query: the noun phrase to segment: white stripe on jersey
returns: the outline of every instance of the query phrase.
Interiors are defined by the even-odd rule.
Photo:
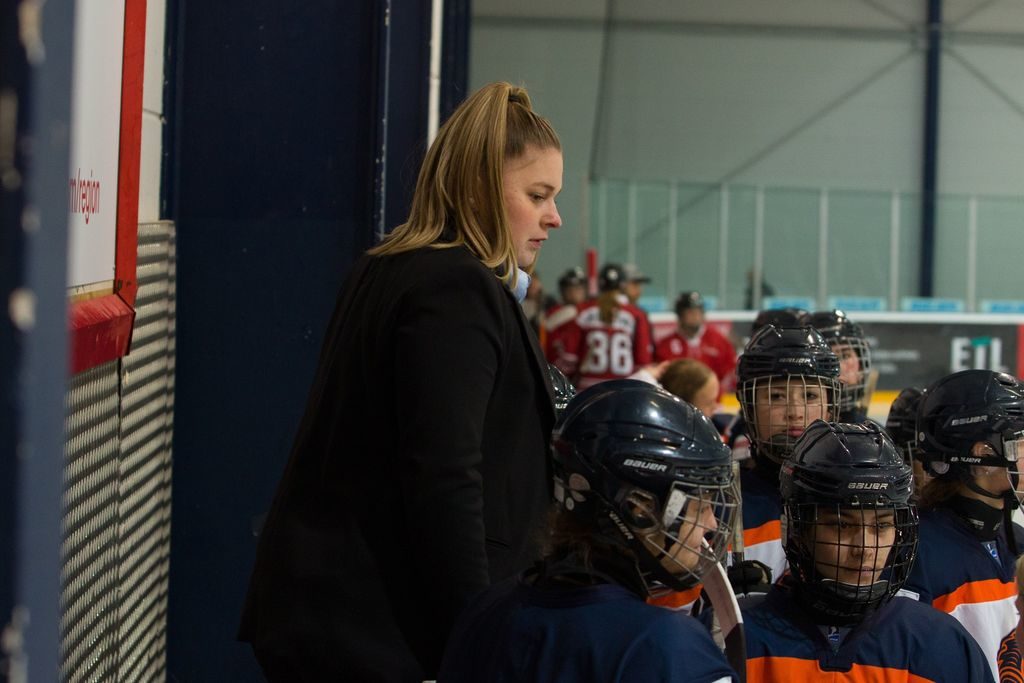
[[[1000,680],[998,665],[998,653],[1003,638],[1015,629],[1017,622],[1017,613],[1014,596],[995,601],[978,603],[963,603],[954,608],[950,614],[955,617],[976,640],[984,652],[993,671],[993,676],[996,681]]]

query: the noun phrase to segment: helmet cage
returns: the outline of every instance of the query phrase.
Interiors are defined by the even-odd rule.
[[[605,542],[632,550],[637,557],[642,577],[649,592],[663,587],[672,590],[684,590],[698,584],[711,564],[722,560],[733,529],[737,500],[730,464],[705,466],[687,466],[659,476],[653,475],[645,486],[629,480],[604,466],[593,482],[579,473],[568,474],[561,472],[555,479],[555,499],[563,508],[584,520],[594,520],[597,536]],[[590,446],[607,451],[619,447],[615,460],[628,462],[631,456],[635,461],[655,462],[651,449],[629,448],[629,444],[612,436]],[[715,518],[715,527],[705,527],[698,508],[708,507]]]
[[[575,386],[569,380],[554,364],[548,364],[549,378],[552,386],[553,394],[553,401],[556,417],[556,424],[560,422],[570,401],[577,393]]]
[[[805,321],[818,331],[839,358],[841,368],[844,361],[848,363],[855,357],[858,362],[855,381],[843,381],[842,386],[842,393],[840,401],[840,415],[866,412],[870,404],[870,394],[871,360],[870,347],[860,325],[850,320],[843,311],[835,309],[828,311],[820,311],[809,314]]]
[[[678,481],[670,487],[667,497],[662,499],[640,488],[623,488],[613,506],[608,506],[607,514],[617,532],[638,558],[641,574],[649,592],[657,593],[663,590],[684,590],[698,584],[713,565],[722,561],[732,534],[737,504],[734,487],[730,483],[716,487],[694,487]],[[711,514],[714,522],[706,526],[704,517]]]
[[[735,503],[730,453],[711,422],[694,408],[659,388],[633,380],[616,380],[595,385],[574,397],[553,437],[551,454],[555,480],[555,497],[562,507],[583,525],[593,540],[632,552],[648,591],[660,585],[680,590],[696,584],[707,567],[701,542],[705,535],[712,559],[720,559],[730,534]],[[705,506],[703,516],[697,518],[691,499]],[[716,525],[707,518],[708,510],[716,516]],[[696,525],[707,523],[707,529],[696,529]]]
[[[841,381],[841,391],[839,405],[839,409],[841,413],[866,411],[870,407],[871,394],[869,390],[872,367],[870,345],[863,336],[841,336],[829,337],[825,335],[827,340],[839,359],[841,371],[844,363],[851,355],[856,357],[858,363],[857,378],[855,382]]]
[[[915,461],[923,461],[921,449],[917,439],[917,433],[915,429],[913,435],[909,436],[903,440],[898,442],[894,441],[895,445],[899,448],[904,457],[906,463],[911,464]]]
[[[916,553],[918,537],[917,509],[912,504],[885,502],[880,499],[876,504],[853,506],[836,503],[785,503],[783,541],[792,574],[799,585],[798,597],[824,624],[845,625],[855,623],[893,597],[906,582]]]
[[[828,376],[788,374],[753,378],[740,383],[739,401],[756,453],[765,456],[773,462],[781,463],[791,455],[797,439],[810,424],[817,419],[829,421],[835,419],[840,388],[838,380]]]

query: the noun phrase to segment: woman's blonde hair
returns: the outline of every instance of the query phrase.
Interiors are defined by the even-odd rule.
[[[378,255],[394,254],[429,246],[437,248],[465,245],[487,267],[496,270],[507,283],[514,285],[517,277],[516,255],[505,210],[503,187],[503,162],[523,155],[528,147],[561,150],[559,138],[548,121],[534,112],[526,89],[499,81],[483,87],[462,103],[440,129],[421,166],[408,220],[394,229],[371,253]],[[446,230],[451,235],[451,241],[441,239]]]
[[[697,359],[676,359],[666,367],[660,379],[660,383],[666,390],[688,402],[692,402],[698,391],[703,388],[714,374],[711,368]]]

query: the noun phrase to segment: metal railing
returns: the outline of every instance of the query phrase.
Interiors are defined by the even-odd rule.
[[[1024,244],[1024,197],[943,194],[938,201],[935,270],[935,296],[926,300],[917,296],[920,242],[919,195],[909,192],[755,186],[597,179],[589,184],[587,246],[596,248],[601,261],[633,262],[654,279],[645,292],[647,304],[656,310],[668,307],[680,290],[699,289],[719,309],[759,308],[787,304],[813,308],[836,307],[876,311],[1024,312],[1024,270],[1016,265],[1016,255]]]

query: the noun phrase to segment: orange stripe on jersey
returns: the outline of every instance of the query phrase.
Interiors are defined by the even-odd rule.
[[[903,669],[854,664],[848,672],[824,671],[819,667],[818,661],[787,657],[761,657],[747,660],[747,681],[785,681],[789,683],[820,683],[825,682],[874,683],[930,683],[928,679],[910,673]]]
[[[698,584],[697,586],[683,591],[669,593],[663,596],[648,598],[648,604],[671,609],[679,609],[688,606],[699,598],[702,588],[702,584]]]
[[[966,583],[950,593],[941,596],[933,600],[932,604],[935,608],[950,614],[958,605],[992,602],[1015,597],[1017,593],[1015,585],[1013,581],[1005,583],[997,578],[988,580],[971,582]]]
[[[770,541],[781,539],[781,524],[779,520],[772,520],[758,527],[749,529],[745,529],[743,533],[744,545],[748,546]]]

